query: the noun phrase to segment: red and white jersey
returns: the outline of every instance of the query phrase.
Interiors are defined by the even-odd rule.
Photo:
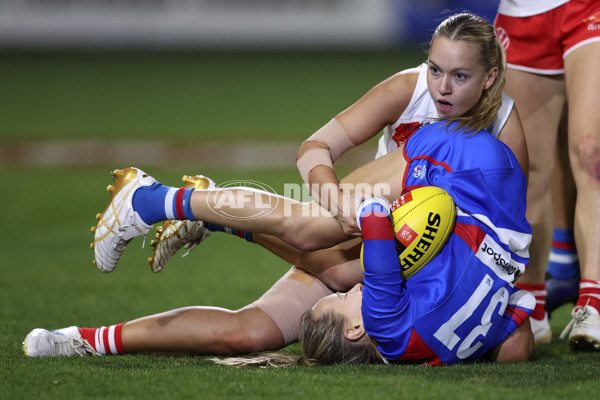
[[[428,64],[423,64],[418,67],[419,71],[419,75],[416,86],[409,104],[398,120],[393,125],[389,125],[384,129],[384,133],[379,141],[376,159],[398,148],[400,144],[405,142],[415,131],[424,125],[429,124],[438,120],[439,116],[433,100],[429,92],[427,84],[427,78]],[[503,93],[502,98],[502,104],[495,121],[487,130],[497,138],[510,114],[514,105],[514,100]]]
[[[522,17],[540,14],[560,6],[561,5],[566,3],[570,0],[500,0],[498,9],[498,13],[509,16],[516,17]]]

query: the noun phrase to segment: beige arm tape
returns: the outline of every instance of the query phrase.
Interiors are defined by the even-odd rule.
[[[330,150],[318,148],[320,149],[311,149],[307,151],[298,159],[297,163],[297,167],[299,171],[304,182],[308,185],[309,183],[309,174],[312,169],[319,165],[323,165],[328,167],[334,169],[331,157]]]
[[[325,125],[306,140],[318,141],[326,145],[330,150],[331,158],[334,163],[338,160],[340,156],[355,145],[352,141],[343,127],[334,117]]]
[[[333,164],[338,160],[340,156],[355,145],[350,138],[340,123],[334,118],[307,139],[307,141],[318,141],[328,146],[329,150],[325,149],[310,149],[303,154],[297,162],[297,167],[305,183],[308,184],[308,176],[311,170],[320,164],[334,169]]]

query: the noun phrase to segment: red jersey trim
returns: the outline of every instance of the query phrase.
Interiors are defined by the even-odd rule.
[[[399,359],[392,361],[394,363],[402,363],[419,364],[435,366],[440,366],[445,364],[442,361],[423,340],[413,328],[407,347]]]

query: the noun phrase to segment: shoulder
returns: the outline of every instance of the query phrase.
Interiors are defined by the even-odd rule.
[[[420,69],[418,68],[413,68],[401,71],[393,75],[379,85],[394,93],[409,93],[412,95],[417,85],[418,79],[419,81]]]

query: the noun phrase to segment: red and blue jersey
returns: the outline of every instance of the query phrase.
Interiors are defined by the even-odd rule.
[[[362,311],[365,329],[376,342],[382,355],[391,362],[415,362],[433,364],[451,364],[476,359],[499,344],[527,319],[534,305],[533,297],[515,288],[514,283],[523,272],[528,261],[528,249],[531,238],[531,229],[525,217],[526,180],[515,157],[507,146],[485,131],[474,135],[446,129],[445,122],[438,122],[421,128],[413,134],[404,147],[405,158],[408,162],[403,180],[407,189],[423,186],[439,186],[449,193],[457,206],[457,221],[453,232],[443,250],[408,281],[402,279],[391,223],[387,216],[374,214],[363,221],[363,264],[365,271]]]

